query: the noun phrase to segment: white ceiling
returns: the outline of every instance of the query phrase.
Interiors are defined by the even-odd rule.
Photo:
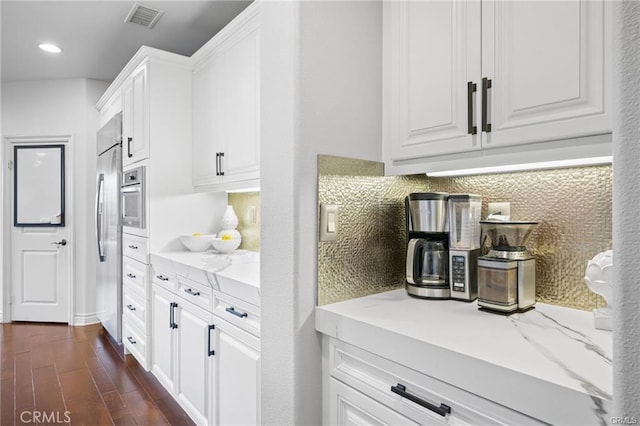
[[[105,1],[60,1],[0,0],[1,26],[1,81],[78,78],[87,78],[109,81],[114,79],[140,46],[144,45],[190,56],[248,5],[250,1],[233,0],[185,1],[138,1],[142,5],[166,11],[152,29],[124,21],[134,2],[117,0]],[[48,54],[38,49],[38,44],[47,41],[62,46],[63,52],[57,55]]]

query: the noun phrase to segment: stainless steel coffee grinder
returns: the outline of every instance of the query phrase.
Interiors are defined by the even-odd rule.
[[[535,281],[535,259],[527,250],[525,245],[537,223],[525,221],[481,221],[482,235],[490,240],[492,248],[488,254],[479,258],[478,263],[478,304],[480,308],[504,313],[508,313],[530,309],[535,305],[536,286]]]
[[[448,193],[431,192],[429,193],[411,193],[405,199],[405,210],[407,234],[406,281],[406,289],[409,295],[423,298],[442,299],[449,299],[450,293],[448,267],[449,263],[447,207]]]
[[[449,274],[451,298],[466,301],[476,300],[478,291],[477,274],[478,257],[481,253],[480,236],[480,225],[482,202],[482,196],[473,194],[450,194],[448,199],[449,225]]]

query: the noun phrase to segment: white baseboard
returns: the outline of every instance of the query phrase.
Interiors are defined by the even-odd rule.
[[[4,321],[3,314],[1,310],[0,312],[0,323],[3,323]]]
[[[100,322],[96,314],[76,314],[74,317],[74,326],[85,326],[98,323]]]

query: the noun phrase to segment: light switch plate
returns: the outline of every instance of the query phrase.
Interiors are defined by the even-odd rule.
[[[319,240],[327,242],[337,240],[339,229],[339,205],[333,204],[321,204],[320,209],[320,233]]]

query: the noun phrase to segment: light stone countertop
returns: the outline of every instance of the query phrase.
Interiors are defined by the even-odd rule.
[[[210,250],[203,252],[177,251],[170,251],[151,253],[151,266],[163,264],[163,269],[171,269],[174,274],[211,286],[215,289],[241,299],[258,306],[260,305],[260,253],[243,250],[237,250],[229,254],[221,254]]]
[[[427,300],[410,297],[403,289],[316,307],[316,329],[322,333],[346,342],[548,423],[563,425],[609,424],[612,407],[612,332],[594,329],[592,313],[539,303],[530,311],[507,316],[478,310],[477,304],[448,300]]]

